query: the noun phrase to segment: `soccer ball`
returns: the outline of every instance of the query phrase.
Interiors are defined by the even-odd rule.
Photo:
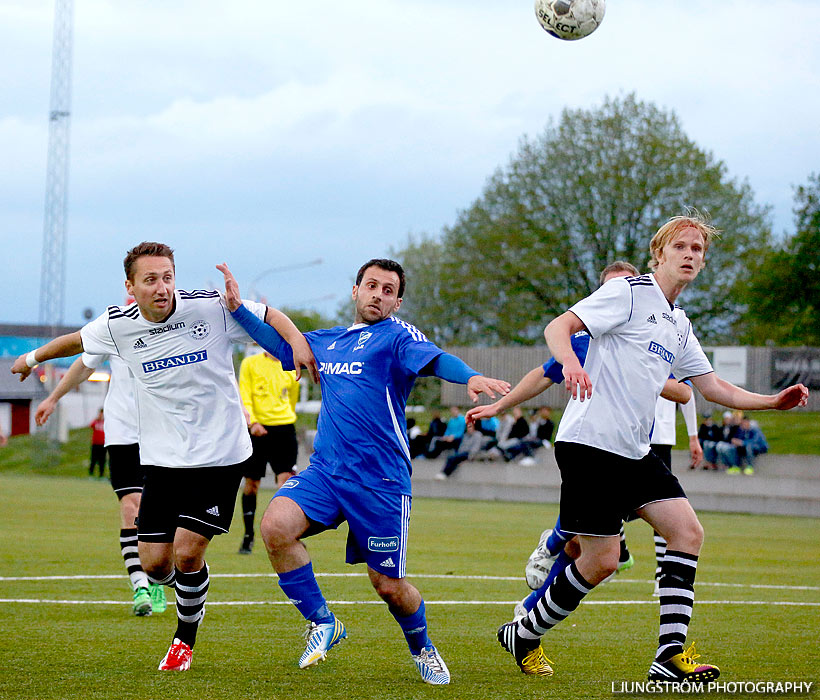
[[[575,40],[583,38],[592,33],[602,22],[605,12],[605,0],[535,0],[535,13],[540,24],[550,35],[563,40]]]

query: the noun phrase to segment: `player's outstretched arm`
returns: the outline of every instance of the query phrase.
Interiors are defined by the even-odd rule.
[[[665,384],[661,392],[661,397],[679,404],[686,404],[692,397],[692,389],[687,385],[674,379],[668,379]]]
[[[12,365],[11,370],[12,374],[20,374],[20,381],[25,380],[37,364],[53,359],[72,356],[82,352],[83,348],[80,332],[76,331],[59,337],[29,353],[20,355]]]
[[[298,329],[288,316],[276,309],[267,306],[265,322],[276,330],[292,348],[293,354],[293,362],[296,373],[296,379],[300,379],[302,366],[306,369],[314,383],[319,383],[319,373],[315,358],[304,335]]]
[[[435,376],[448,382],[467,385],[469,396],[474,403],[481,393],[485,393],[491,398],[495,398],[495,393],[506,395],[510,389],[510,384],[506,381],[485,377],[470,367],[459,358],[446,352],[442,352],[419,372],[419,376]]]
[[[706,399],[730,408],[749,410],[761,410],[765,409],[786,410],[800,406],[805,406],[808,399],[808,390],[803,384],[797,384],[789,387],[774,395],[766,395],[750,392],[720,378],[715,373],[711,373],[691,378],[692,382]]]
[[[528,372],[516,386],[506,395],[494,403],[469,409],[465,417],[468,424],[476,421],[495,416],[502,411],[513,407],[541,393],[554,383],[551,379],[544,376],[543,368],[539,366]]]
[[[305,367],[315,383],[319,383],[319,374],[315,359],[305,338],[288,317],[276,309],[268,307],[266,313],[265,322],[274,328],[281,337],[292,348],[294,369],[298,380],[301,375],[301,368]],[[225,302],[232,315],[240,309],[242,302],[238,284],[225,262],[215,266],[223,274],[225,286]],[[240,316],[234,316],[252,337],[281,361],[283,357],[270,347],[270,338],[267,345],[254,335],[249,329],[247,325],[240,320]]]
[[[38,405],[35,414],[35,423],[39,426],[44,425],[55,409],[61,398],[88,379],[94,371],[94,369],[86,367],[81,357],[76,359],[69,369],[61,379],[50,395]]]
[[[569,310],[555,319],[546,327],[544,333],[546,342],[556,361],[563,365],[563,375],[565,379],[565,385],[572,398],[583,401],[592,396],[592,387],[590,378],[584,370],[573,349],[571,339],[573,334],[586,329],[581,319]]]

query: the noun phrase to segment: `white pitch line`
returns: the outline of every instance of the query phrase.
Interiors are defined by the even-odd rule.
[[[64,575],[42,576],[0,576],[0,582],[25,581],[99,580],[123,579],[124,574],[110,574],[108,575]],[[763,584],[753,584],[697,581],[696,587],[721,587],[778,590],[813,591],[820,591],[820,586],[806,586]],[[510,581],[521,582],[524,577],[512,576],[466,575],[462,576],[445,574],[408,574],[409,579],[441,579],[455,581],[488,580],[497,581]],[[209,578],[279,578],[275,573],[212,573]],[[323,577],[332,578],[362,578],[367,577],[367,573],[351,572],[345,572],[333,573],[315,573],[317,578]],[[653,584],[654,580],[616,578],[606,584]]]
[[[132,601],[106,600],[75,600],[53,599],[19,598],[21,599],[0,599],[0,604],[7,603],[40,604],[85,605],[132,605]],[[768,601],[699,600],[696,605],[754,605],[775,606],[820,607],[820,602]],[[462,605],[477,606],[492,605],[513,606],[521,601],[504,601],[450,600],[435,601],[425,600],[425,605],[442,605],[455,606]],[[293,605],[287,600],[278,600],[274,601],[208,601],[207,606],[252,606]],[[584,601],[581,605],[658,605],[657,599],[643,600]],[[343,600],[328,600],[328,605],[382,605],[384,601],[378,600],[354,601]],[[175,605],[174,601],[168,601],[169,606]]]

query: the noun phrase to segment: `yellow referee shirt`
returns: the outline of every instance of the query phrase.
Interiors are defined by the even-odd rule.
[[[296,420],[295,407],[299,397],[299,387],[294,371],[285,371],[279,361],[266,353],[261,353],[244,358],[240,366],[239,383],[241,398],[250,418],[250,422],[268,426],[293,424]]]

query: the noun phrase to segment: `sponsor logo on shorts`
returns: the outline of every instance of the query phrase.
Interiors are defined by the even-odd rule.
[[[207,513],[218,517],[220,516],[218,506],[214,506],[206,510]]]
[[[387,559],[381,562],[380,561],[380,566],[387,568],[393,568],[395,567],[395,563],[393,562],[392,557],[388,557]]]
[[[164,358],[142,363],[143,370],[146,374],[171,368],[206,361],[208,357],[206,349],[200,351]]]
[[[279,487],[279,490],[293,488],[299,484],[299,480],[292,477],[291,476],[284,484]]]
[[[210,331],[210,325],[207,321],[201,320],[193,323],[189,331],[189,335],[196,340],[201,340],[207,337]]]
[[[675,357],[673,353],[669,351],[659,344],[653,341],[649,343],[648,351],[659,356],[671,364],[674,361]]]
[[[175,322],[167,325],[159,328],[149,329],[149,335],[153,336],[158,335],[174,330],[185,327],[185,322]]]
[[[368,549],[371,551],[389,552],[398,551],[399,547],[399,539],[396,535],[392,537],[368,537]]]
[[[357,375],[362,373],[363,367],[363,362],[321,362],[319,369],[320,373],[334,375],[346,374],[349,375]]]

